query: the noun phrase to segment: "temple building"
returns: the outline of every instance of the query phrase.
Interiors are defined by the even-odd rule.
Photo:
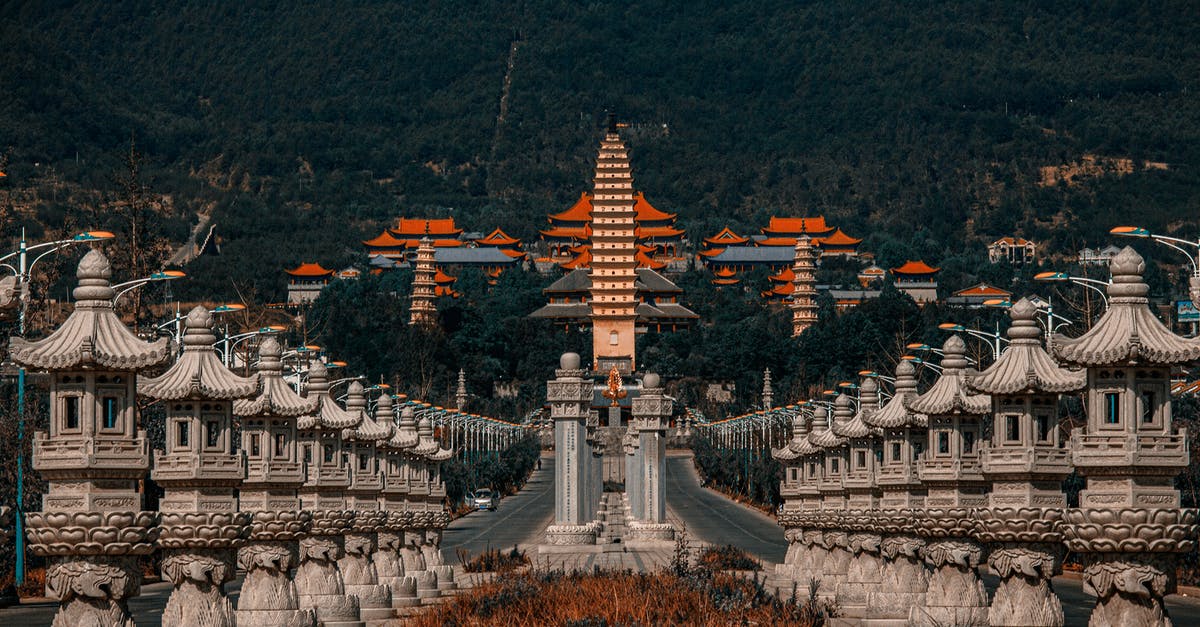
[[[775,273],[771,280],[777,285],[762,294],[768,298],[781,298],[791,294],[787,286],[792,280],[786,273],[793,261],[793,250],[799,237],[807,237],[823,257],[842,257],[854,259],[861,257],[858,249],[861,239],[851,237],[839,228],[829,225],[823,216],[794,218],[773,216],[757,236],[744,237],[725,227],[713,236],[704,238],[702,248],[698,253],[698,258],[714,275],[713,284],[728,285],[741,273],[764,267]]]
[[[551,219],[573,219],[570,233],[586,233],[588,243],[558,249],[577,255],[561,265],[571,271],[545,290],[549,303],[532,313],[531,317],[552,319],[565,325],[591,325],[593,338],[593,370],[600,371],[616,370],[628,374],[636,369],[635,343],[637,334],[650,330],[675,329],[699,317],[677,301],[682,290],[658,273],[651,258],[648,241],[672,237],[674,215],[657,212],[634,189],[628,152],[618,133],[617,126],[610,117],[610,125],[600,145],[591,197],[584,197],[570,210]],[[647,221],[639,225],[639,215]],[[565,236],[561,229],[556,236]],[[578,221],[586,215],[587,222]]]
[[[285,271],[288,276],[287,301],[288,305],[302,305],[311,303],[317,299],[321,291],[334,277],[335,271],[324,268],[318,263],[301,263],[298,267]]]
[[[550,228],[539,232],[547,247],[546,256],[538,259],[538,269],[547,272],[558,266],[568,270],[591,267],[593,228],[591,221],[596,202],[594,194],[583,192],[578,200],[566,211],[548,216]],[[646,199],[643,192],[633,192],[634,226],[638,267],[670,271],[686,270],[687,259],[683,251],[686,241],[686,233],[675,226],[677,214],[663,212],[652,205]]]
[[[912,297],[919,304],[923,304],[938,301],[936,275],[941,269],[932,267],[922,261],[909,261],[899,267],[891,269],[896,288]]]
[[[458,226],[453,218],[432,219],[412,218],[398,218],[394,226],[386,228],[379,236],[362,242],[366,248],[369,257],[381,256],[393,261],[414,261],[422,238],[430,237],[435,249],[460,247],[466,244],[462,238],[464,230]]]
[[[947,304],[972,308],[980,308],[986,306],[988,301],[995,300],[1009,301],[1013,293],[985,283],[979,283],[970,287],[955,291],[947,300]]]
[[[987,247],[990,263],[1008,262],[1012,265],[1022,265],[1034,263],[1036,256],[1036,246],[1033,242],[1023,238],[1010,236],[1001,238],[993,242]]]

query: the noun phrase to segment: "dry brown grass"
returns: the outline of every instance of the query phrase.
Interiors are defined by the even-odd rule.
[[[756,582],[721,573],[698,571],[681,577],[665,572],[647,575],[627,572],[523,574],[512,574],[458,596],[450,603],[431,608],[413,618],[410,624],[421,627],[468,626],[480,625],[590,627],[617,625],[688,625],[722,627],[733,624],[806,626],[824,624],[824,615],[813,602],[802,605],[780,601],[765,592]]]

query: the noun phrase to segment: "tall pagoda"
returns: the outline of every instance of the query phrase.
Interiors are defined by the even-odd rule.
[[[437,310],[434,303],[437,288],[434,244],[432,239],[427,236],[422,238],[417,253],[416,268],[412,286],[410,310],[410,325],[417,325],[427,327],[431,327],[437,324]]]
[[[806,236],[800,236],[797,240],[794,248],[795,254],[792,270],[792,301],[790,305],[792,313],[793,337],[799,336],[806,330],[814,325],[817,321],[816,288],[815,282],[816,252],[811,243],[811,239]]]
[[[615,119],[610,115],[608,129],[600,145],[594,180],[593,208],[590,223],[592,248],[590,302],[593,325],[593,354],[595,371],[606,371],[615,366],[623,372],[631,372],[635,367],[635,331],[637,296],[635,283],[637,279],[635,205],[632,174],[627,148],[619,135]]]

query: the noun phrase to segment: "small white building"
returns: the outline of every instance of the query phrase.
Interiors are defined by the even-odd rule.
[[[1005,261],[1013,265],[1023,265],[1033,263],[1036,257],[1036,245],[1031,241],[1017,237],[1003,237],[991,243],[988,247],[988,255],[991,263],[999,263]]]

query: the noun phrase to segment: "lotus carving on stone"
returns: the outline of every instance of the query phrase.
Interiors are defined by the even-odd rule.
[[[1132,552],[1177,553],[1190,551],[1195,544],[1198,509],[1160,509],[1124,508],[1120,509],[1067,509],[1064,514],[1063,536],[1069,549],[1081,552]]]

